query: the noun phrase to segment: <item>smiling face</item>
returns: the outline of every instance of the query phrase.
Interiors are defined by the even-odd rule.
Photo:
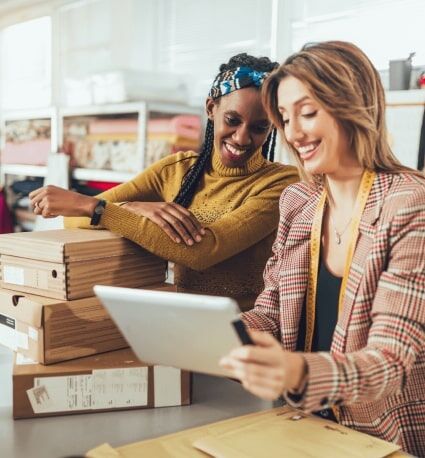
[[[265,142],[270,131],[271,124],[262,103],[260,91],[255,88],[249,87],[234,91],[216,100],[208,98],[206,105],[208,117],[214,124],[214,148],[220,155],[220,159],[223,165],[227,167],[242,167]]]
[[[306,86],[299,79],[287,75],[279,84],[277,93],[278,99],[278,108],[282,118],[284,129],[284,134],[287,141],[297,152],[306,171],[311,174],[324,174],[328,175],[343,174],[346,169],[359,166],[356,155],[351,151],[347,135],[344,130],[334,117],[330,115],[312,95]]]

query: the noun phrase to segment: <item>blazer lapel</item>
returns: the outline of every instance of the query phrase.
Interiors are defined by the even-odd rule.
[[[285,348],[289,350],[295,350],[296,346],[301,314],[308,283],[308,274],[310,262],[310,241],[312,224],[315,212],[320,198],[321,189],[311,196],[301,212],[292,221],[285,248],[286,257],[282,261],[279,277],[281,295],[280,299],[281,321],[282,328],[286,331],[282,333],[282,343]]]
[[[376,223],[380,216],[385,198],[392,182],[392,175],[385,173],[378,173],[376,177],[373,185],[363,213],[359,228],[359,233],[351,266],[344,299],[343,311],[337,323],[334,341],[332,345],[332,350],[341,351],[345,351],[345,337],[351,318],[356,299],[356,295],[372,252],[372,247],[376,230]]]

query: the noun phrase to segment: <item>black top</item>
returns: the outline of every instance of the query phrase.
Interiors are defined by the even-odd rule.
[[[321,257],[319,268],[317,287],[315,322],[312,345],[311,351],[329,351],[331,346],[332,339],[338,316],[338,311],[339,295],[341,286],[342,278],[332,274],[328,269]],[[297,351],[304,351],[306,327],[306,300],[305,298],[301,317],[297,342]]]

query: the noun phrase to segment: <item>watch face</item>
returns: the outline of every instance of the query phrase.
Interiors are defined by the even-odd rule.
[[[105,207],[103,202],[99,202],[96,206],[94,210],[94,213],[98,215],[102,215],[104,213]]]

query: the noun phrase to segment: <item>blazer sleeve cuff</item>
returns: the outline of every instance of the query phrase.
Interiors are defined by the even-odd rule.
[[[293,407],[300,408],[308,412],[312,412],[328,408],[334,405],[338,405],[342,403],[342,398],[338,367],[337,364],[329,353],[324,353],[319,352],[315,353],[303,353],[308,369],[308,382],[301,398],[288,392],[283,393],[285,400]]]

